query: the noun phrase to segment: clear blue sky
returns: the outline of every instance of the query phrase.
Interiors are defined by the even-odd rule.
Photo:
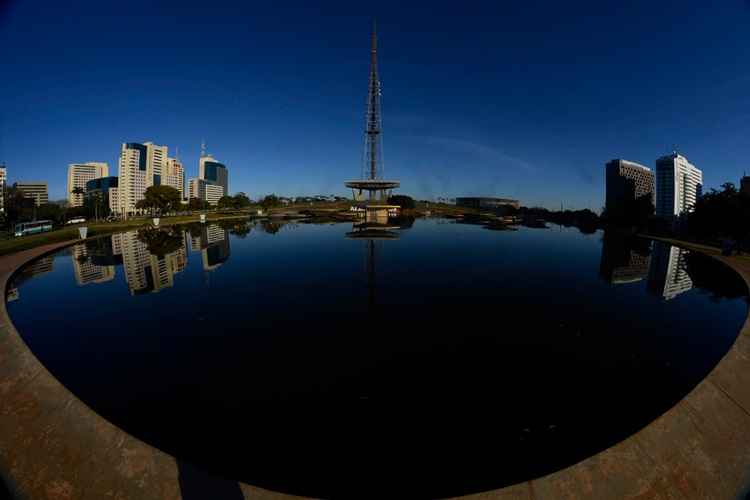
[[[524,204],[598,209],[603,203],[603,164],[618,156],[653,166],[656,157],[671,152],[674,145],[703,171],[706,188],[734,181],[750,166],[750,2],[744,0],[698,1],[563,2],[557,1],[380,3],[374,11],[366,2],[224,2],[220,0],[157,2],[56,2],[0,0],[0,162],[6,162],[10,180],[48,180],[51,198],[64,198],[67,163],[106,160],[115,175],[120,142],[149,140],[178,149],[190,176],[195,176],[202,137],[211,153],[230,168],[230,189],[256,196],[272,192],[289,195],[346,193],[342,182],[360,173],[371,17],[376,16],[379,25],[386,176],[402,180],[401,192],[418,197],[488,195],[520,198]]]

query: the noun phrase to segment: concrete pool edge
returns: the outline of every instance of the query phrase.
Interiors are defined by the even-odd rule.
[[[731,348],[704,380],[680,402],[642,430],[610,448],[558,472],[528,482],[464,498],[739,498],[750,482],[750,322],[748,317]],[[136,439],[102,418],[75,397],[46,370],[26,346],[10,320],[3,300],[0,324],[0,473],[18,498],[142,498],[181,499],[179,471],[176,459]],[[0,258],[0,282],[4,290],[10,277],[21,267],[33,259],[80,242],[80,240],[47,245]],[[750,289],[750,259],[724,258],[707,249],[680,242],[671,242],[718,258],[741,275]],[[239,483],[244,498],[288,498],[292,497]]]

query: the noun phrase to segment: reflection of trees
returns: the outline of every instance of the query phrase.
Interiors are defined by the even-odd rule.
[[[687,271],[695,287],[697,287],[710,293],[713,300],[730,299],[741,297],[747,297],[748,291],[744,281],[737,275],[735,271],[717,260],[695,253],[688,253],[685,257],[685,263]]]
[[[390,217],[388,221],[389,225],[393,225],[398,226],[402,229],[410,229],[413,225],[415,221],[415,217],[411,216],[406,216],[402,214],[398,214],[400,215],[396,217]]]
[[[286,224],[282,222],[269,220],[270,219],[262,219],[258,227],[265,233],[271,234],[275,234],[279,232]]]
[[[229,233],[234,235],[240,238],[244,238],[252,231],[252,227],[247,220],[226,220],[222,221],[219,221],[218,224],[222,229],[229,231]]]
[[[165,229],[146,228],[138,230],[137,239],[146,244],[150,253],[162,259],[165,255],[178,251],[183,245],[183,238],[180,232],[173,228]]]

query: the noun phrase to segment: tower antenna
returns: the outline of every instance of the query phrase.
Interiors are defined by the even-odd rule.
[[[201,144],[201,151],[200,156],[203,157],[207,156],[206,151],[206,144],[204,139],[202,139]]]

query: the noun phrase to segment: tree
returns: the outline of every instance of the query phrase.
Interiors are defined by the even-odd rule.
[[[234,207],[239,209],[240,208],[245,208],[251,206],[251,201],[247,195],[243,191],[235,194],[233,198],[234,200]]]
[[[188,206],[189,210],[202,210],[206,208],[206,203],[203,199],[193,197],[189,199]]]
[[[217,207],[220,209],[224,209],[235,208],[235,203],[234,198],[230,196],[224,195],[218,200]]]
[[[50,220],[56,223],[61,223],[63,218],[63,210],[59,205],[48,203],[40,205],[37,209],[37,218],[41,220]]]
[[[146,244],[150,253],[160,258],[177,251],[183,246],[184,240],[181,233],[176,228],[171,228],[163,230],[151,227],[148,227],[138,230],[137,238]]]
[[[181,198],[178,190],[170,186],[162,185],[157,186],[151,186],[147,188],[144,194],[144,198],[136,204],[136,208],[143,209],[149,209],[153,212],[159,213],[172,211],[179,207]]]
[[[86,192],[84,191],[86,190],[79,186],[75,186],[71,191],[71,193],[77,197],[78,196],[84,196]]]
[[[23,193],[14,186],[7,188],[5,194],[4,205],[7,223],[11,226],[17,222],[28,221],[33,219],[36,209],[34,200],[30,198],[25,197]]]
[[[405,195],[393,195],[388,198],[388,204],[400,206],[403,209],[415,209],[415,203],[414,199],[409,196]]]
[[[733,183],[724,183],[721,190],[712,189],[696,200],[694,209],[688,216],[688,232],[692,237],[702,240],[714,242],[723,238],[730,238],[747,243],[750,238],[750,196],[738,192]]]
[[[275,194],[271,194],[266,196],[260,201],[260,206],[264,209],[268,209],[282,205],[279,199]]]

